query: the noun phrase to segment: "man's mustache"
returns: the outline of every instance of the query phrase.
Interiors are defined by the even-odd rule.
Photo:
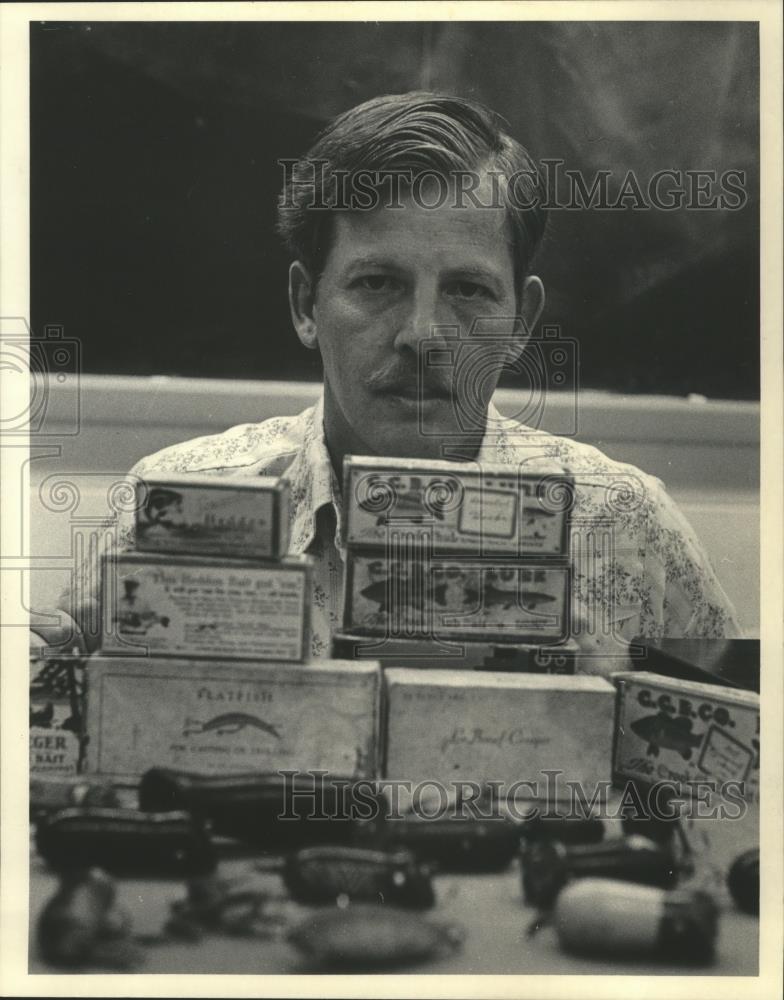
[[[433,372],[425,376],[417,367],[394,360],[366,377],[366,386],[372,392],[414,396],[418,394],[424,397],[435,397],[451,398],[451,377],[439,377]]]

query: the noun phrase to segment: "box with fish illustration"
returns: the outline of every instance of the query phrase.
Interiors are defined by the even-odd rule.
[[[566,797],[570,792],[565,782],[577,782],[590,800],[596,783],[611,780],[615,693],[613,686],[603,678],[584,675],[567,676],[481,672],[386,669],[385,674],[386,702],[386,734],[385,777],[396,779],[448,783],[457,780],[500,781],[508,788],[517,781],[538,782],[542,796],[555,786]],[[546,771],[560,771],[557,781],[548,783]]]
[[[225,478],[200,474],[177,475],[167,474],[161,477],[147,476],[136,483],[135,526],[135,548],[141,551],[223,556],[253,559],[277,559],[285,555],[288,545],[288,484],[284,480],[268,477]]]
[[[93,655],[88,664],[90,683],[87,713],[87,772],[134,780],[154,765],[206,773],[322,769],[332,777],[375,777],[379,739],[380,668],[377,663],[322,662],[312,665],[215,662]]]
[[[234,659],[302,661],[307,651],[306,639],[310,592],[310,560],[306,557],[291,557],[276,563],[125,552],[105,557],[102,568],[102,651],[127,654],[211,657]]]
[[[384,552],[355,550],[348,553],[344,600],[344,632],[395,638],[427,638],[509,643],[555,643],[568,637],[569,585],[570,567],[453,557],[449,559],[420,557],[418,552],[401,550],[399,559]]]
[[[618,712],[614,767],[618,780],[631,778],[649,784],[666,781],[685,784],[715,782],[718,792],[728,782],[743,784],[743,797],[750,803],[757,803],[759,794],[760,710],[759,695],[753,692],[718,685],[674,679],[652,673],[639,671],[615,674],[613,679],[618,689]]]
[[[452,669],[485,670],[533,673],[575,674],[580,647],[573,640],[551,645],[486,643],[457,641],[436,641],[429,639],[384,638],[336,633],[332,635],[331,656],[341,659],[376,659],[386,667],[414,667],[422,669]]]
[[[384,547],[395,533],[425,539],[435,553],[461,552],[482,555],[498,554],[513,557],[565,557],[568,552],[569,514],[573,501],[573,480],[562,474],[535,475],[500,465],[480,467],[472,463],[348,456],[344,465],[344,539],[349,546]]]
[[[80,769],[84,730],[85,659],[73,656],[57,656],[45,652],[30,659],[29,714],[29,766],[31,775],[76,775]]]

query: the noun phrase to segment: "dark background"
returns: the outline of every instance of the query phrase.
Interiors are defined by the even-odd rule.
[[[82,342],[83,371],[94,373],[313,379],[320,377],[317,356],[301,348],[291,327],[286,299],[287,262],[272,227],[282,176],[276,160],[300,155],[329,117],[375,94],[429,88],[477,98],[499,111],[536,158],[561,157],[590,180],[597,170],[612,169],[615,188],[630,169],[643,181],[664,169],[746,170],[749,201],[741,211],[560,211],[551,213],[549,233],[536,268],[549,291],[545,320],[578,341],[583,387],[754,400],[759,394],[758,36],[756,23],[176,23],[31,24],[31,306],[34,333],[53,323]]]

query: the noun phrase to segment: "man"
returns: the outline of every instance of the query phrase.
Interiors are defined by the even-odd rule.
[[[694,535],[657,480],[590,447],[503,419],[490,402],[503,368],[522,353],[544,307],[544,287],[530,267],[545,230],[544,192],[537,168],[523,147],[506,135],[497,116],[477,103],[452,97],[415,93],[376,98],[339,116],[288,174],[279,209],[279,229],[290,253],[289,296],[293,322],[302,344],[322,354],[325,392],[317,405],[295,417],[280,417],[170,447],[138,463],[131,474],[199,472],[220,475],[284,475],[291,483],[291,552],[311,554],[315,560],[312,612],[312,655],[329,656],[330,636],[340,625],[345,553],[340,533],[342,460],[346,454],[458,459],[546,474],[565,472],[575,477],[572,632],[585,654],[583,669],[599,672],[620,668],[624,641],[635,635],[720,637],[739,634],[734,613]],[[423,348],[440,363],[423,364]]]

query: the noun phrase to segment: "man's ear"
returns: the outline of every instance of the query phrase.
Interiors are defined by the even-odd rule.
[[[513,353],[517,359],[522,354],[533,331],[542,313],[545,303],[545,291],[541,279],[535,275],[530,275],[524,279],[521,294],[519,308],[519,314],[523,324],[523,331]]]
[[[542,313],[545,303],[545,291],[541,279],[535,275],[530,275],[523,281],[520,310],[524,325],[526,337],[530,337]]]
[[[307,267],[299,261],[294,261],[289,267],[289,282],[288,289],[290,310],[293,323],[301,343],[309,349],[316,349],[318,345],[314,307],[315,293],[315,285]]]

